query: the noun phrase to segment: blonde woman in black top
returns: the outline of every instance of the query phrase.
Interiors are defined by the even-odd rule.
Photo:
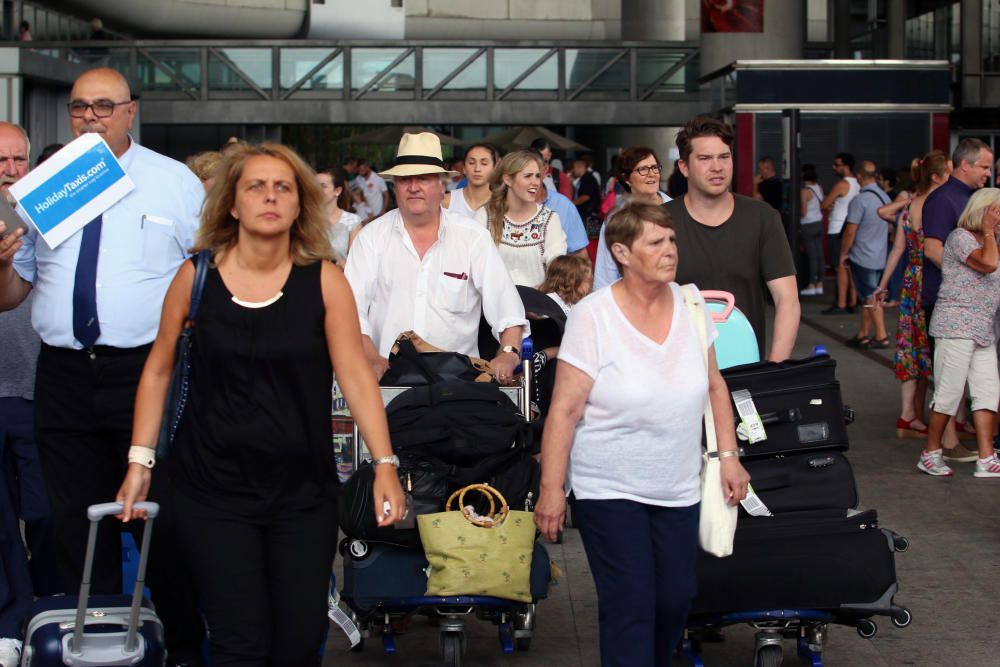
[[[315,175],[291,149],[274,143],[239,148],[228,155],[206,204],[195,250],[210,249],[214,254],[196,324],[190,394],[167,465],[181,533],[190,556],[211,634],[212,662],[219,666],[319,665],[319,652],[328,624],[326,616],[328,580],[335,551],[338,479],[330,447],[330,391],[334,372],[376,463],[374,498],[380,526],[401,518],[404,505],[379,391],[362,350],[360,326],[350,289],[342,273],[331,262],[322,197]],[[117,498],[125,503],[123,521],[139,515],[132,503],[146,498],[152,472],[151,463],[174,358],[174,346],[188,311],[194,268],[193,260],[182,265],[167,294],[159,331],[138,387],[129,469]]]

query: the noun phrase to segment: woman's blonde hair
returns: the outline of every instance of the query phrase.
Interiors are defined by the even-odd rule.
[[[957,223],[958,227],[974,232],[981,232],[983,225],[983,218],[986,210],[992,206],[1000,205],[1000,189],[994,188],[982,188],[974,193],[970,198]]]
[[[589,258],[576,255],[563,255],[553,259],[547,268],[544,280],[537,289],[544,294],[557,293],[568,305],[574,305],[585,295],[582,290],[583,284],[592,274],[592,267]]]
[[[488,228],[495,243],[499,245],[502,235],[504,223],[504,217],[507,211],[507,197],[509,189],[504,180],[504,175],[512,178],[525,169],[530,162],[536,163],[541,171],[543,160],[537,152],[530,150],[517,150],[504,156],[491,174],[490,183],[491,197],[485,206],[487,212]]]
[[[223,161],[225,156],[219,151],[203,151],[187,158],[186,165],[200,180],[204,181],[214,176],[219,166]]]
[[[648,222],[667,229],[674,229],[674,225],[671,215],[660,205],[632,201],[621,208],[610,220],[605,223],[605,243],[619,271],[623,268],[615,257],[612,249],[614,244],[618,243],[627,248],[631,248],[634,242],[643,234],[643,223]]]
[[[293,263],[302,266],[332,257],[333,251],[328,236],[322,193],[314,172],[292,148],[276,143],[264,143],[257,145],[243,145],[232,150],[216,172],[216,182],[207,195],[202,214],[202,223],[197,233],[192,253],[209,248],[217,255],[236,246],[239,234],[239,222],[230,214],[235,202],[236,189],[246,163],[251,158],[261,156],[271,157],[285,162],[293,171],[299,198],[300,211],[290,230],[290,249]]]

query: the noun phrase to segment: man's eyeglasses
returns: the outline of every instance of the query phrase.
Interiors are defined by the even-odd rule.
[[[90,103],[86,103],[82,101],[71,101],[67,106],[70,116],[76,118],[81,118],[85,116],[88,109],[92,109],[95,116],[99,118],[103,118],[110,117],[114,112],[116,107],[129,104],[132,101],[116,102],[101,99]]]
[[[645,165],[635,168],[633,171],[641,176],[645,177],[651,173],[656,174],[661,173],[662,169],[662,165],[658,164],[652,165]]]

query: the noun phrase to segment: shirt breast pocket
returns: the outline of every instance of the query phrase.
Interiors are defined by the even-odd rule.
[[[155,274],[163,274],[173,272],[186,255],[175,234],[174,221],[169,219],[146,214],[142,218],[142,242],[143,250],[142,255],[143,265],[146,270]]]
[[[444,310],[454,313],[465,313],[468,309],[468,302],[469,280],[443,276],[438,282],[439,286],[438,291],[438,303]]]

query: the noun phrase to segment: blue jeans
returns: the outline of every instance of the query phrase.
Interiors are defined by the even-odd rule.
[[[883,270],[879,269],[872,269],[861,266],[853,261],[850,261],[850,269],[854,282],[858,297],[859,304],[867,301],[874,293],[882,277]]]
[[[674,649],[681,638],[696,590],[696,567],[698,552],[699,504],[686,507],[660,507],[627,500],[578,500],[573,500],[573,522],[579,528],[597,591],[599,611],[600,650],[602,667],[669,667]]]

